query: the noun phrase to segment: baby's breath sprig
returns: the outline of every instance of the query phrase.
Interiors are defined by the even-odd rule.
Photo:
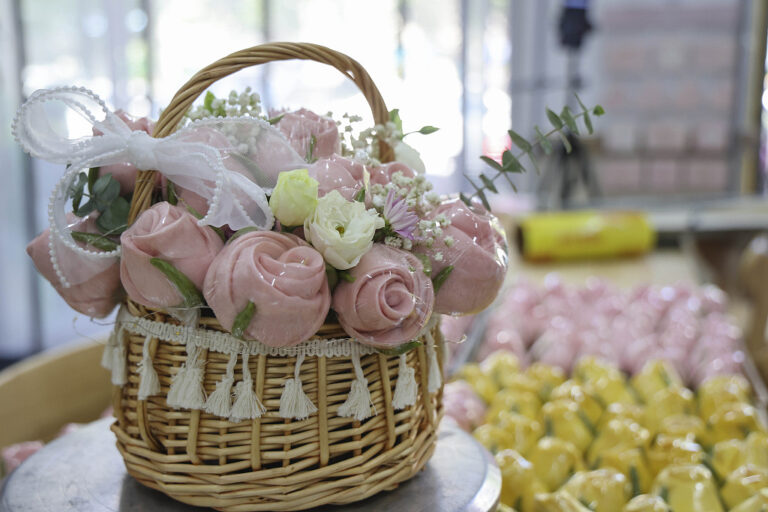
[[[595,116],[602,116],[604,112],[603,106],[597,105],[590,109],[586,107],[580,98],[575,95],[581,110],[577,113],[573,113],[569,107],[565,106],[561,111],[559,115],[550,109],[546,110],[547,117],[553,128],[544,134],[537,124],[534,128],[536,141],[532,142],[513,130],[508,131],[511,141],[520,151],[515,156],[509,148],[503,152],[501,163],[487,156],[480,157],[483,161],[495,170],[496,174],[490,177],[481,173],[479,177],[481,183],[477,183],[468,176],[464,175],[474,190],[470,197],[460,193],[460,199],[469,206],[474,198],[478,198],[489,212],[490,206],[485,192],[499,193],[495,183],[498,178],[503,176],[514,190],[517,190],[509,175],[527,172],[521,160],[526,155],[538,173],[539,168],[533,153],[534,146],[540,145],[546,155],[550,155],[554,151],[549,138],[556,133],[560,138],[567,153],[571,153],[572,148],[565,131],[577,135],[581,134],[576,120],[581,118],[588,133],[593,134],[593,127],[590,113]]]
[[[224,117],[250,116],[267,120],[265,115],[262,111],[261,100],[259,94],[251,91],[251,87],[247,87],[241,94],[234,90],[230,92],[227,98],[218,98],[210,91],[207,92],[204,98],[203,104],[192,107],[185,115],[186,122],[209,118]]]

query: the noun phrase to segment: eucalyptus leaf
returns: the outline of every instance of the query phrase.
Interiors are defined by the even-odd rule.
[[[592,113],[596,116],[601,116],[605,114],[605,112],[604,108],[600,105],[597,105],[593,108]]]
[[[376,348],[376,351],[384,355],[391,356],[399,356],[408,352],[416,348],[423,343],[414,340],[400,345],[394,348]]]
[[[498,193],[498,191],[493,181],[483,174],[480,174],[479,177],[480,179],[483,183],[486,189],[487,189],[494,193]]]
[[[88,190],[92,192],[96,182],[99,177],[100,167],[94,167],[89,169],[88,176]]]
[[[191,280],[171,263],[160,258],[151,258],[150,263],[164,274],[168,279],[176,288],[183,297],[183,301],[181,307],[195,307],[203,305],[203,296]]]
[[[175,188],[175,186],[172,181],[168,180],[166,184],[167,198],[168,203],[172,205],[178,205],[178,197]]]
[[[562,110],[560,115],[564,122],[571,132],[578,135],[579,131],[578,126],[575,120],[569,107],[566,105]]]
[[[103,212],[120,196],[120,184],[115,180],[111,174],[107,174],[97,179],[91,191],[91,200],[95,202],[96,205],[96,209]]]
[[[545,134],[542,133],[539,126],[535,126],[535,131],[537,136],[537,140],[546,155],[550,155],[553,151],[553,148],[551,143]]]
[[[102,233],[117,234],[122,233],[127,227],[130,204],[124,197],[118,197],[109,204],[109,205],[99,216],[96,220],[96,225]]]
[[[280,122],[285,115],[286,114],[282,114],[269,119],[267,121],[270,125],[274,125]]]
[[[560,130],[563,126],[563,122],[561,118],[554,112],[547,107],[546,114],[548,119],[555,129]]]
[[[76,231],[71,231],[70,234],[75,241],[85,243],[103,251],[110,252],[116,250],[118,246],[118,244],[102,235]]]
[[[79,193],[81,197],[85,186],[88,182],[88,179],[85,173],[79,173],[76,179],[71,183],[67,189],[67,197],[74,198]]]
[[[451,264],[437,273],[432,279],[434,293],[437,294],[440,289],[452,272],[454,268]]]
[[[470,197],[466,196],[464,193],[460,193],[459,196],[460,200],[465,204],[468,206],[471,206],[472,202]]]
[[[337,273],[338,277],[343,280],[347,282],[351,283],[355,282],[356,278],[352,276],[350,272],[345,270],[339,270]]]
[[[572,146],[566,135],[561,132],[558,132],[558,136],[559,135],[564,147],[566,151],[566,153],[571,153],[572,151]]]
[[[89,200],[85,204],[74,210],[74,214],[79,217],[85,217],[96,209],[95,203]]]
[[[487,156],[484,155],[480,157],[481,160],[493,168],[498,171],[502,171],[502,165],[500,164],[495,160]]]
[[[336,269],[332,266],[327,263],[325,264],[326,270],[326,275],[330,292],[333,292],[338,283],[339,279]]]
[[[522,173],[524,169],[522,165],[516,156],[512,154],[510,150],[506,150],[502,155],[502,171],[505,172]]]
[[[232,334],[234,337],[242,339],[246,330],[250,324],[256,312],[256,305],[251,301],[249,301],[245,308],[237,314],[234,320],[232,330]]]
[[[524,152],[527,153],[531,152],[532,148],[532,144],[526,139],[515,131],[511,129],[507,131],[510,137],[510,138],[515,145]]]
[[[477,192],[477,196],[481,201],[481,202],[486,209],[486,210],[491,211],[491,208],[486,196],[483,190],[478,188]]]
[[[431,134],[439,130],[439,128],[438,127],[430,126],[424,126],[418,130],[418,133],[426,135]]]
[[[259,231],[259,228],[251,226],[249,227],[241,228],[241,229],[237,231],[229,238],[229,242],[231,242],[237,238],[247,233],[249,233],[255,231]]]
[[[585,110],[583,114],[583,120],[588,132],[590,135],[594,133],[594,131],[591,119],[589,112]]]

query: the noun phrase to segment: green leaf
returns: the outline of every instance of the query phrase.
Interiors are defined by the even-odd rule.
[[[186,275],[181,272],[171,263],[160,258],[151,258],[150,263],[164,274],[168,279],[177,289],[183,298],[182,307],[196,307],[203,304],[203,299],[202,295],[191,280]]]
[[[461,201],[468,206],[471,206],[472,202],[470,197],[466,196],[464,193],[460,193],[459,196]]]
[[[120,193],[120,185],[111,174],[107,174],[100,177],[95,181],[92,191],[91,189],[91,199],[95,202],[97,210],[102,211],[106,210],[115,199],[119,197]]]
[[[434,293],[437,294],[440,289],[450,275],[454,268],[451,264],[437,273],[432,279]]]
[[[525,153],[530,153],[532,149],[532,146],[530,142],[522,136],[513,130],[511,128],[508,132],[510,138],[515,145]]]
[[[94,167],[89,169],[88,176],[88,187],[89,191],[93,191],[94,186],[99,176],[100,167]]]
[[[486,209],[490,212],[491,208],[486,196],[482,189],[478,189],[476,192],[477,197],[481,200],[481,202]]]
[[[574,91],[574,95],[582,111],[586,112],[588,109],[582,101],[578,94],[575,92]]]
[[[206,95],[205,96],[203,105],[206,110],[211,111],[212,111],[212,103],[216,98],[214,94],[210,91],[207,91]]]
[[[546,110],[546,114],[550,122],[556,130],[560,130],[563,126],[563,122],[561,118],[554,112],[548,108]]]
[[[96,220],[96,225],[102,233],[115,234],[121,234],[127,227],[130,204],[124,197],[119,197],[112,201],[109,205],[99,216]]]
[[[118,244],[102,235],[76,231],[71,231],[70,234],[75,241],[85,243],[103,251],[110,252],[116,250],[118,246]]]
[[[96,209],[96,206],[94,202],[89,200],[89,201],[75,210],[74,209],[74,214],[79,217],[85,217]]]
[[[564,147],[566,151],[566,153],[571,153],[572,151],[572,146],[566,135],[561,132],[558,132],[558,136],[559,135]]]
[[[528,154],[529,159],[532,164],[534,167],[537,174],[540,174],[540,169],[537,161],[533,154]]]
[[[575,120],[569,107],[566,105],[562,110],[560,115],[571,132],[578,135],[579,131],[578,126]]]
[[[348,271],[344,270],[339,270],[337,273],[339,278],[340,278],[347,282],[351,283],[355,282],[355,277],[351,275],[352,274]]]
[[[274,125],[280,122],[285,115],[286,114],[282,114],[269,119],[267,121],[270,125]]]
[[[522,173],[524,169],[522,165],[516,156],[511,153],[511,151],[507,150],[502,154],[502,172]]]
[[[317,142],[317,137],[313,134],[311,136],[307,152],[305,159],[308,163],[313,163],[318,159],[314,157],[314,153]]]
[[[332,266],[326,262],[325,266],[329,289],[332,293],[337,285],[339,280],[338,275],[336,269]]]
[[[496,170],[500,172],[502,171],[502,165],[500,164],[495,160],[487,156],[484,155],[480,157],[481,160]]]
[[[168,180],[166,185],[167,197],[167,201],[172,205],[178,205],[178,197],[175,190],[175,186],[172,181]]]
[[[403,128],[402,125],[402,121],[399,113],[399,109],[394,109],[389,112],[389,117],[390,121],[394,123],[397,129],[402,133]]]
[[[493,181],[483,174],[480,174],[479,177],[480,179],[483,183],[486,189],[487,189],[494,193],[498,193],[498,191]]]
[[[630,479],[632,487],[632,498],[642,493],[642,490],[639,482],[639,478],[637,469],[634,465],[629,467],[629,471]]]
[[[363,202],[365,201],[365,197],[366,191],[364,187],[354,196],[354,201],[359,202]]]
[[[194,208],[188,204],[184,203],[188,212],[198,219],[199,220],[205,217]]]
[[[252,301],[248,301],[248,303],[242,311],[237,314],[234,320],[232,328],[232,335],[237,338],[243,339],[243,335],[250,324],[256,312],[256,306]]]
[[[81,194],[83,189],[87,182],[87,177],[85,173],[79,173],[76,179],[71,183],[67,189],[67,197],[72,198],[79,190]]]
[[[538,141],[544,151],[546,155],[550,155],[554,151],[551,143],[545,135],[540,130],[539,126],[535,126],[535,130]]]
[[[588,132],[590,135],[594,133],[594,131],[592,123],[591,118],[588,111],[585,110],[583,114],[583,120]]]
[[[414,340],[400,345],[394,348],[376,348],[375,350],[380,353],[389,356],[398,356],[406,353],[418,347],[422,343]]]
[[[418,133],[425,135],[431,134],[439,130],[439,128],[437,127],[426,125],[428,126],[424,126],[418,130]]]
[[[596,116],[601,116],[605,114],[605,112],[604,108],[600,105],[597,105],[593,108],[592,113]]]
[[[247,233],[249,233],[255,231],[259,231],[259,228],[252,226],[248,227],[242,228],[241,229],[237,231],[229,238],[229,242],[231,242],[237,238]]]
[[[419,259],[422,264],[424,274],[431,277],[432,270],[431,261],[427,255],[422,253],[411,253]]]

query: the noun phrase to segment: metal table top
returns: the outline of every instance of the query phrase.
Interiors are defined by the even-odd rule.
[[[0,512],[60,512],[74,510],[81,512],[140,512],[209,510],[182,504],[157,491],[144,487],[128,475],[115,445],[114,434],[108,429],[113,419],[102,419],[52,442],[27,460],[9,476],[4,485],[0,499]],[[491,456],[469,435],[448,422],[443,422],[435,452],[424,471],[392,491],[381,493],[361,502],[342,506],[328,506],[316,509],[328,512],[366,512],[387,511],[410,512],[484,512],[495,510],[501,489],[500,473]]]

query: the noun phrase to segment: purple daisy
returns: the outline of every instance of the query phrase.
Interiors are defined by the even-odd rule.
[[[418,224],[419,220],[418,216],[409,210],[403,198],[395,197],[394,189],[390,189],[383,209],[383,215],[392,230],[401,236],[414,241],[414,232]]]

